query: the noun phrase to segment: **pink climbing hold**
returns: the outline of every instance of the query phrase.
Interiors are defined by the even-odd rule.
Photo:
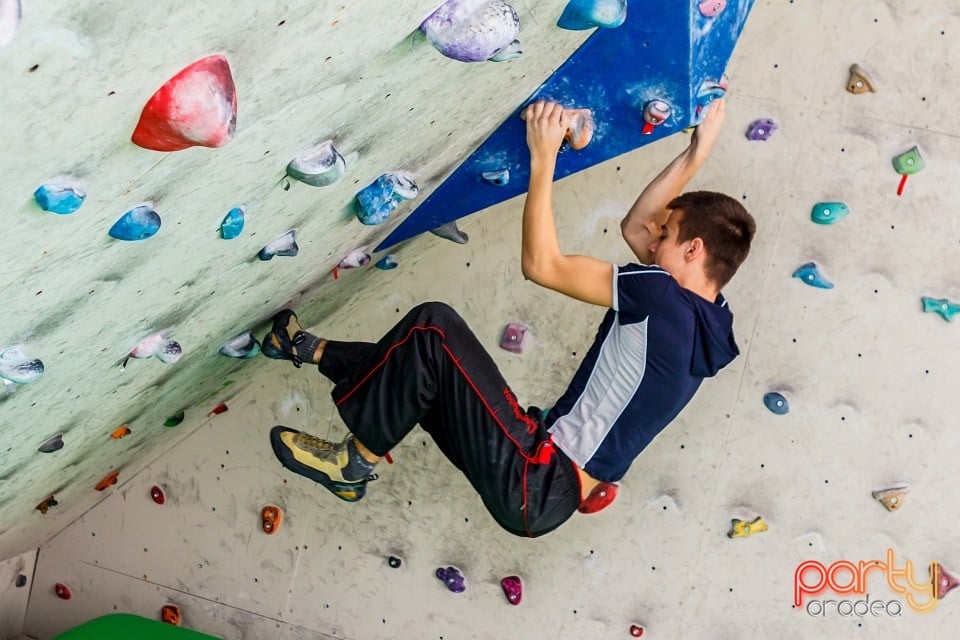
[[[193,146],[220,147],[230,141],[235,131],[237,104],[235,87],[229,64],[225,56],[217,54],[200,59],[181,70],[152,95],[144,107],[132,137],[133,142],[143,148],[159,151],[177,151]]]
[[[947,571],[939,562],[933,562],[931,567],[933,575],[933,584],[934,594],[936,599],[943,599],[945,595],[955,588],[960,584],[960,580]]]
[[[516,323],[509,323],[505,328],[500,341],[500,347],[505,350],[518,354],[522,353],[525,345],[528,328],[522,324]]]
[[[505,577],[501,581],[501,586],[507,599],[510,604],[515,606],[521,603],[523,588],[522,580],[519,576],[514,575]]]
[[[723,11],[726,6],[726,0],[702,0],[699,5],[699,12],[705,17],[714,17]]]

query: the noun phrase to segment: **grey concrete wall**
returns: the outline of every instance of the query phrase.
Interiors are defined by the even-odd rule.
[[[704,387],[684,412],[637,460],[612,508],[593,516],[581,516],[535,542],[511,537],[495,526],[467,484],[419,432],[404,441],[363,502],[350,506],[278,466],[265,434],[276,423],[336,438],[344,432],[327,395],[329,386],[315,371],[262,360],[246,365],[243,389],[223,391],[231,410],[208,420],[198,406],[165,452],[159,445],[96,505],[42,547],[25,630],[42,638],[114,608],[154,617],[168,601],[181,605],[187,626],[227,638],[627,638],[631,623],[644,624],[651,638],[818,637],[951,638],[960,620],[959,595],[950,592],[930,613],[920,614],[876,572],[868,576],[869,599],[902,602],[900,615],[843,616],[834,608],[821,616],[793,606],[794,573],[800,562],[883,561],[892,548],[898,570],[909,561],[920,584],[932,560],[960,572],[959,535],[952,527],[958,451],[952,386],[958,327],[920,309],[921,295],[960,300],[960,237],[953,205],[959,196],[952,74],[960,17],[952,3],[818,2],[758,2],[732,62],[728,123],[714,156],[692,185],[741,196],[760,224],[752,255],[727,291],[743,355]],[[444,299],[459,309],[491,352],[524,404],[550,404],[562,390],[587,346],[602,312],[524,283],[518,265],[520,201],[469,218],[470,245],[458,246],[428,236],[397,250],[400,269],[349,273],[294,301],[305,322],[323,336],[374,339],[409,306],[424,299]],[[562,247],[620,263],[631,257],[617,234],[619,218],[648,179],[683,147],[681,135],[558,183],[555,200]],[[920,143],[929,167],[911,178],[900,198],[890,159]],[[500,329],[511,320],[530,324],[535,338],[521,357],[496,348]],[[879,93],[857,96],[844,92],[849,64],[862,63],[877,80]],[[828,291],[809,288],[790,275],[798,265],[815,259],[837,286]],[[814,202],[843,199],[852,213],[833,227],[809,221]],[[432,572],[447,563],[461,566],[470,581],[466,594],[449,594]],[[901,509],[887,513],[870,493],[900,482],[911,488]],[[523,604],[511,608],[500,593],[498,579],[516,572],[527,582]],[[727,538],[731,518],[763,517],[770,530],[744,539]],[[273,537],[259,531],[258,511],[268,501],[285,508],[285,521]],[[765,143],[748,142],[743,134],[750,121],[773,116],[781,129]],[[792,403],[789,415],[777,417],[763,408],[762,395],[780,389]],[[74,586],[70,603],[55,599],[51,585],[59,580]],[[148,499],[152,484],[166,486],[169,500],[160,508]],[[863,596],[828,592],[807,599],[853,601]],[[405,558],[400,570],[385,565],[391,553]]]
[[[0,562],[0,636],[5,640],[12,640],[19,637],[23,630],[29,597],[34,576],[37,552],[33,550]]]

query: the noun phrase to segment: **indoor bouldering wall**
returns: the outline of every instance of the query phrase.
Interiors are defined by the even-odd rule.
[[[62,110],[55,133],[85,125],[66,148],[84,159],[28,177],[12,153],[2,155],[4,212],[12,220],[5,255],[25,256],[6,279],[10,340],[44,363],[44,374],[3,400],[3,556],[40,548],[23,632],[45,639],[96,616],[120,610],[158,619],[164,606],[177,605],[185,627],[223,638],[732,638],[752,634],[775,637],[949,638],[960,620],[954,576],[960,571],[960,539],[950,527],[959,440],[952,423],[960,232],[951,206],[959,196],[950,66],[959,53],[960,14],[945,0],[910,6],[871,0],[843,3],[760,0],[751,12],[729,66],[728,119],[716,151],[691,186],[730,192],[755,213],[759,231],[750,257],[727,289],[742,355],[714,379],[636,461],[612,506],[533,541],[512,537],[495,525],[468,484],[418,430],[391,454],[363,501],[349,505],[280,466],[269,449],[268,430],[277,423],[336,439],[345,432],[317,371],[263,358],[231,359],[215,351],[249,329],[259,338],[271,313],[290,303],[320,336],[373,340],[417,301],[443,299],[463,313],[524,404],[550,405],[564,388],[593,336],[601,311],[523,282],[519,266],[520,198],[460,220],[465,246],[429,234],[389,249],[397,266],[384,271],[356,254],[334,275],[334,267],[356,247],[374,247],[581,45],[586,34],[556,27],[567,3],[515,5],[523,54],[498,63],[449,61],[427,42],[406,38],[435,7],[379,7],[378,20],[397,30],[379,39],[338,32],[368,16],[358,8],[329,4],[270,12],[236,3],[234,15],[191,9],[182,34],[144,28],[139,36],[167,41],[173,62],[152,60],[89,105],[11,94],[19,120],[9,145],[26,157],[66,163],[34,101]],[[678,133],[563,179],[554,199],[562,248],[618,262],[631,260],[618,223],[644,185],[687,141]],[[222,147],[152,153],[128,143],[144,105],[164,81],[216,51],[228,58],[238,99],[234,137]],[[25,84],[47,69],[68,74],[85,59],[107,79],[136,58],[121,6],[109,30],[80,9],[25,7],[23,21],[0,55],[5,72]],[[357,191],[387,172],[407,171],[419,187],[415,198],[403,173],[389,179],[388,222],[366,228],[347,210]],[[39,184],[70,175],[88,196],[78,211],[60,216],[37,210],[32,194]],[[106,235],[121,214],[146,201],[163,221],[156,236],[127,245]],[[297,42],[330,50],[309,63],[345,65],[323,78],[280,52],[280,40],[295,29]],[[497,346],[509,322],[530,328],[522,354]],[[228,210],[245,207],[244,230],[230,241],[217,234]],[[292,172],[322,183],[338,175],[340,162],[325,140],[342,156],[344,173],[321,188],[287,176],[289,160],[309,150]],[[179,12],[168,9],[138,9],[137,24],[162,25]],[[452,566],[466,576],[466,591],[453,594],[437,576]],[[174,328],[143,347],[154,356],[117,366],[143,338]],[[271,261],[258,260],[258,251],[295,227],[298,247],[273,242]],[[263,531],[260,512],[272,504],[284,514],[272,534]],[[509,601],[501,580],[522,578],[520,603]],[[65,445],[48,454],[36,450],[60,431]],[[93,196],[108,185],[127,185],[98,205]],[[359,43],[374,48],[362,71],[356,59]],[[33,507],[52,493],[59,501],[43,515]],[[118,469],[117,482],[96,493],[93,486]],[[103,371],[90,363],[103,348],[110,362]],[[69,236],[36,233],[69,223]],[[229,350],[248,354],[249,341],[240,339]]]

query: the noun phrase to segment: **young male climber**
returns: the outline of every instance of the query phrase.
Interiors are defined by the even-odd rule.
[[[335,384],[331,396],[351,434],[339,444],[278,425],[269,434],[274,452],[286,468],[314,480],[347,502],[362,499],[373,467],[419,423],[446,456],[466,476],[495,520],[512,535],[536,537],[554,530],[576,511],[593,512],[607,505],[634,459],[690,400],[704,377],[712,376],[739,354],[732,330],[732,314],[720,292],[746,257],[755,231],[755,221],[737,200],[715,192],[680,193],[710,153],[724,118],[725,103],[719,99],[710,106],[687,147],[643,191],[621,223],[622,235],[641,263],[618,266],[586,256],[562,254],[558,244],[552,204],[552,185],[557,157],[569,119],[560,105],[538,101],[524,111],[532,171],[522,219],[522,272],[530,281],[585,302],[608,308],[593,343],[567,389],[549,412],[521,408],[488,353],[455,310],[436,302],[417,305],[377,343],[324,340],[303,330],[292,310],[279,312],[261,345],[267,356],[312,363]]]

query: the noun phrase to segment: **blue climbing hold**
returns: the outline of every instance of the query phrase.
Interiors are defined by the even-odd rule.
[[[158,231],[161,225],[161,220],[158,214],[148,205],[142,204],[125,213],[109,230],[109,235],[115,239],[127,241],[135,241],[150,238]]]
[[[921,299],[923,306],[923,311],[929,313],[936,313],[948,321],[952,321],[956,314],[960,313],[960,304],[954,303],[947,299],[936,299],[924,296]]]
[[[585,30],[597,27],[614,28],[621,26],[626,18],[627,4],[626,0],[570,0],[557,22],[557,26],[564,29],[573,30]]]
[[[765,406],[773,413],[779,415],[786,415],[789,411],[789,404],[786,398],[779,392],[769,392],[764,395],[763,400]]]
[[[818,266],[813,262],[808,262],[798,268],[793,272],[792,276],[800,279],[806,284],[813,287],[825,289],[830,289],[834,288],[834,284],[826,279],[820,271]]]
[[[386,255],[375,263],[375,267],[382,270],[392,270],[398,266],[398,262],[393,255]]]
[[[260,345],[251,332],[248,331],[231,339],[221,346],[219,353],[226,356],[241,359],[248,359],[256,357],[260,352]]]
[[[502,169],[504,170],[482,172],[481,177],[486,183],[496,186],[505,186],[509,184],[510,176],[509,169]]]
[[[818,224],[825,225],[833,224],[845,217],[849,214],[849,208],[844,202],[821,202],[814,205],[811,214],[812,221]]]
[[[239,236],[244,228],[245,216],[243,207],[233,207],[226,215],[222,221],[219,229],[221,237],[226,240],[233,239]]]
[[[57,184],[44,184],[37,188],[34,194],[37,204],[45,211],[60,214],[71,214],[78,210],[85,200],[86,194],[83,190],[76,187]]]
[[[377,180],[360,191],[356,197],[356,214],[361,223],[368,225],[376,225],[385,222],[401,201],[412,199],[418,195],[419,189],[411,173],[405,172],[391,172],[380,176]]]
[[[293,257],[298,255],[299,248],[296,242],[296,230],[293,229],[273,239],[258,252],[258,258],[263,261],[271,260],[275,256],[280,256]]]

